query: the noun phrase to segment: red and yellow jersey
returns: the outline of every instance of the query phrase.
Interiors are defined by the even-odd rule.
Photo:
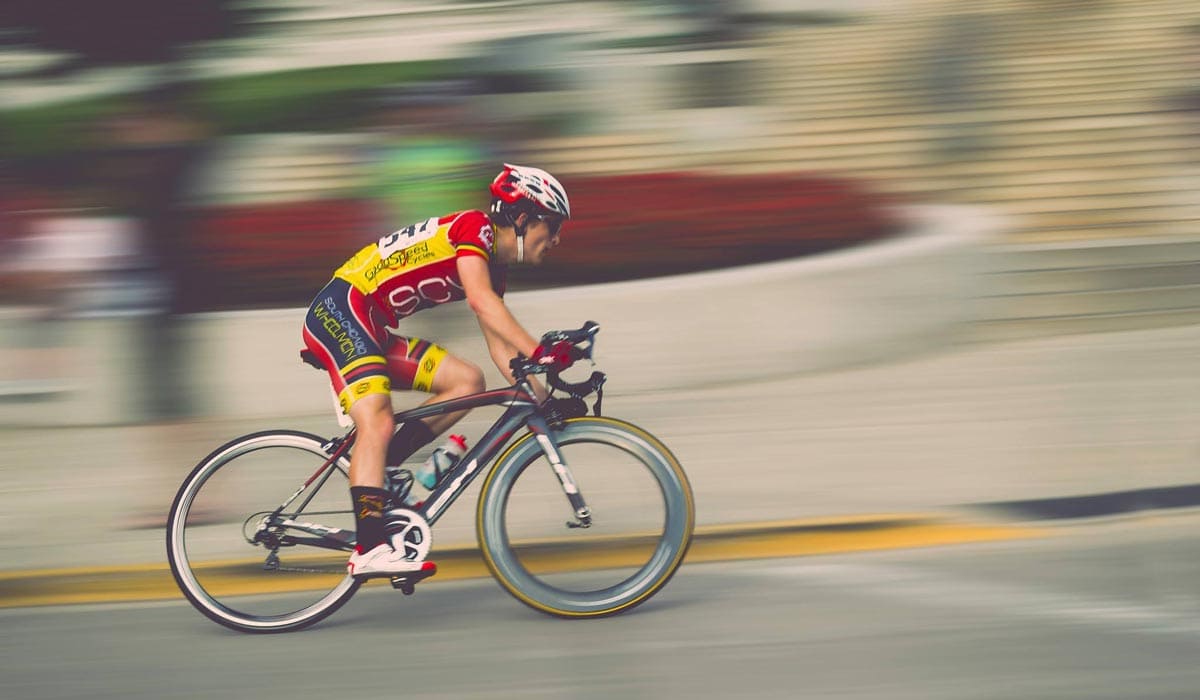
[[[494,232],[489,220],[483,212],[472,210],[429,219],[394,232],[363,248],[335,272],[333,276],[348,282],[393,316],[393,322],[426,308],[464,299],[465,295],[457,270],[457,258],[473,254],[490,262],[494,251]],[[497,293],[504,295],[506,267],[491,265],[493,287]]]

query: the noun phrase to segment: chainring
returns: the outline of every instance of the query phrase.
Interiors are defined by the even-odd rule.
[[[428,556],[432,543],[432,534],[430,524],[417,512],[402,508],[394,508],[384,512],[385,532],[393,549],[404,552],[405,558],[411,561],[423,561]]]

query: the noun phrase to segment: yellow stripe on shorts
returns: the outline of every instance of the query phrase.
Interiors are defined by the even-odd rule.
[[[428,348],[420,359],[420,363],[413,382],[413,389],[430,393],[433,379],[441,362],[448,353],[444,348],[431,343]],[[419,339],[412,339],[418,342]]]
[[[373,356],[365,356],[351,362],[343,367],[339,368],[340,373],[345,374],[351,370],[366,364],[374,363],[386,365],[386,358],[379,355]]]
[[[391,388],[390,380],[387,376],[373,375],[357,381],[347,386],[339,395],[339,404],[344,412],[349,415],[350,409],[356,401],[366,396],[374,394],[384,394],[390,396]]]

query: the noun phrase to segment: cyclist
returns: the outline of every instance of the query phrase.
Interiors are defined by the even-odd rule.
[[[562,225],[570,216],[569,201],[561,183],[542,169],[506,164],[489,187],[492,198],[489,212],[469,210],[429,219],[394,232],[363,248],[340,267],[314,300],[306,317],[303,335],[307,350],[302,355],[326,368],[342,409],[356,423],[357,437],[350,464],[350,490],[356,520],[357,545],[347,564],[348,572],[357,576],[396,574],[435,569],[430,563],[409,560],[386,541],[384,514],[391,496],[385,486],[385,465],[398,465],[465,415],[464,411],[406,422],[395,429],[390,391],[412,389],[433,394],[426,403],[452,399],[484,391],[485,381],[481,368],[424,339],[399,335],[399,321],[423,309],[465,299],[477,317],[490,354],[501,374],[512,381],[508,361],[519,354],[548,364],[565,348],[544,348],[519,324],[502,300],[508,264],[541,264],[550,250],[558,244]],[[539,400],[545,398],[544,388],[536,386]]]

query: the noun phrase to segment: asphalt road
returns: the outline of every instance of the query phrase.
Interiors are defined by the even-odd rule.
[[[411,599],[385,588],[366,590],[330,619],[305,632],[253,637],[229,631],[208,621],[183,602],[23,609],[0,612],[0,684],[9,698],[317,698],[367,696],[442,698],[922,698],[1194,698],[1200,679],[1200,539],[1195,538],[1200,515],[1193,512],[1052,527],[1048,537],[929,548],[687,565],[658,597],[630,614],[598,621],[559,621],[528,610],[485,579],[426,584]]]
[[[692,481],[700,526],[779,520],[936,511],[968,504],[1068,496],[1196,484],[1200,457],[1200,326],[1132,332],[1083,335],[960,348],[882,365],[754,383],[696,388],[690,391],[635,393],[615,379],[603,412],[636,423],[659,437],[676,453]],[[138,524],[162,524],[175,490],[194,464],[215,447],[236,436],[262,429],[285,427],[330,435],[337,432],[329,415],[241,421],[58,430],[0,428],[0,571],[164,563],[162,529],[129,529]],[[437,526],[436,547],[474,543],[473,508],[478,481]],[[459,426],[474,442],[498,412],[480,408]]]

